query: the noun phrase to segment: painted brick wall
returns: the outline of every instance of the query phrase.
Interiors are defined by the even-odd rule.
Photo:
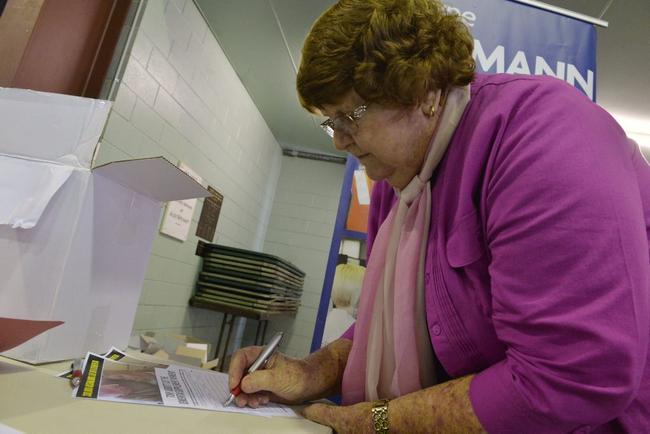
[[[149,0],[103,138],[97,163],[131,158],[163,155],[174,163],[184,162],[225,196],[215,239],[220,243],[248,249],[262,250],[282,160],[281,149],[194,4],[191,0]],[[194,235],[201,205],[201,199],[197,205],[188,240],[183,243],[160,234],[156,237],[134,326],[134,331],[151,330],[189,334],[215,342],[222,314],[188,307],[200,261],[194,254],[197,239]]]
[[[281,349],[286,353],[295,357],[305,357],[309,352],[314,328],[337,210],[341,186],[345,170],[345,165],[284,156],[282,160],[282,170],[279,179],[264,247],[264,251],[287,259],[307,274],[302,297],[302,304],[295,319],[286,319],[270,321],[267,333],[267,339],[277,330],[285,330],[285,337]],[[244,337],[244,344],[254,341],[255,321],[249,321]]]

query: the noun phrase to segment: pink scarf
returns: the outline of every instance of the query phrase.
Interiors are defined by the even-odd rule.
[[[403,190],[397,192],[399,199],[379,229],[375,239],[362,286],[353,343],[343,377],[342,388],[343,403],[347,405],[363,401],[394,398],[432,385],[436,383],[433,352],[427,328],[424,295],[424,269],[431,214],[431,190],[429,181],[435,168],[441,159],[469,100],[469,86],[452,89],[448,92],[445,105],[434,114],[436,125],[422,169]]]

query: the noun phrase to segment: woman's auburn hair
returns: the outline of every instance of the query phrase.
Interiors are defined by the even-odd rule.
[[[372,102],[390,106],[415,106],[431,91],[470,84],[474,76],[473,39],[468,29],[458,15],[447,13],[439,0],[340,0],[323,14],[315,23],[305,41],[302,51],[302,59],[297,78],[297,89],[301,105],[311,112],[316,112],[328,104],[337,104],[352,89],[368,103]]]

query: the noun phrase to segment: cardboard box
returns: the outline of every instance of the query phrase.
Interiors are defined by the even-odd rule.
[[[40,363],[83,356],[87,351],[102,352],[113,346],[126,347],[132,327],[153,241],[161,215],[161,202],[208,196],[208,191],[164,158],[154,158],[115,162],[90,169],[110,108],[110,102],[24,90],[0,88],[0,316],[44,320],[62,320],[66,323],[2,355],[32,363]]]
[[[140,348],[142,352],[174,361],[194,366],[203,367],[205,364],[211,366],[214,361],[210,362],[208,360],[210,349],[210,344],[206,342],[191,336],[174,334],[158,333],[150,331],[139,336]]]

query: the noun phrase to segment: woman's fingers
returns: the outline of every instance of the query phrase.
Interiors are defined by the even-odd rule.
[[[305,381],[304,368],[300,362],[286,357],[280,353],[276,353],[271,356],[266,366],[251,373],[246,373],[248,368],[252,364],[262,351],[262,347],[247,347],[237,351],[233,356],[229,368],[229,386],[232,391],[238,384],[242,390],[234,402],[241,407],[248,405],[252,407],[261,405],[271,401],[283,403],[294,403],[302,400],[305,387]],[[252,398],[257,393],[264,393],[264,399]]]
[[[251,374],[246,374],[247,369],[256,359],[264,347],[254,346],[240,349],[232,357],[229,368],[229,386],[232,391],[239,384],[241,388],[241,393],[237,396],[234,402],[239,407],[249,406],[253,408],[268,404],[269,401],[282,402],[286,402],[281,398],[277,397],[274,393],[270,393],[283,387],[278,382],[283,382],[282,378],[276,378],[276,371],[270,370],[278,367],[277,363],[280,358],[279,353],[275,353],[270,359],[265,369],[261,369]]]
[[[262,351],[262,347],[246,347],[235,352],[231,360],[229,367],[229,387],[231,390],[240,385],[242,379],[245,375],[248,368]],[[235,399],[234,403],[239,407],[249,406],[256,409],[262,402],[268,402],[268,394],[261,394],[246,393],[242,391]]]
[[[276,372],[272,370],[259,370],[245,376],[241,384],[241,388],[244,393],[251,394],[260,391],[269,391],[277,394],[277,389],[283,385],[278,383]]]
[[[262,393],[247,394],[243,393],[238,396],[235,400],[235,404],[239,407],[250,406],[248,407],[255,408],[268,404],[270,398],[268,394],[261,392]]]
[[[258,346],[252,346],[243,348],[235,352],[235,353],[231,359],[229,367],[229,386],[231,390],[235,388],[239,384],[247,369],[252,364],[262,351],[262,347]]]

